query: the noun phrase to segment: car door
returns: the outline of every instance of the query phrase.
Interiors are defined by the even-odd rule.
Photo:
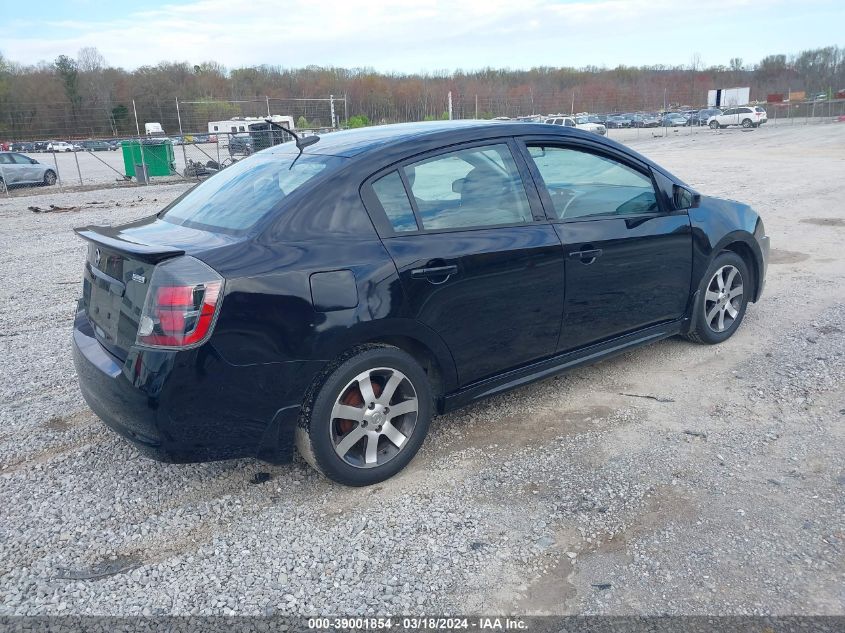
[[[636,159],[612,150],[576,142],[565,143],[528,139],[525,150],[545,207],[563,244],[565,256],[565,299],[559,351],[571,350],[682,317],[689,299],[692,269],[692,242],[688,213],[663,210],[650,170]]]
[[[383,170],[362,186],[362,194],[387,249],[396,264],[407,301],[409,316],[441,335],[453,356],[462,386],[554,353],[561,321],[564,274],[563,255],[560,241],[552,225],[545,219],[535,187],[524,184],[530,173],[512,142],[502,139],[438,152]]]
[[[0,177],[9,185],[25,182],[24,175],[23,166],[15,164],[12,153],[0,153]]]
[[[11,157],[16,169],[20,170],[20,178],[19,182],[25,182],[29,183],[38,182],[41,180],[41,169],[39,165],[33,165],[31,159],[21,154],[12,154]]]

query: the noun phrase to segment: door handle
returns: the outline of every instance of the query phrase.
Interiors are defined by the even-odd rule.
[[[450,276],[457,273],[458,269],[457,265],[444,265],[446,266],[426,267],[427,268],[413,269],[411,272],[411,277],[417,279],[426,278],[432,283],[438,284],[447,281]],[[438,281],[434,281],[439,278],[443,278]]]
[[[581,259],[585,263],[591,263],[598,257],[602,256],[602,249],[584,249],[586,250],[574,251],[570,252],[569,255],[570,258],[574,258]],[[584,261],[589,260],[591,261]]]

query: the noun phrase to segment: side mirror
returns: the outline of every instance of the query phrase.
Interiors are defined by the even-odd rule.
[[[34,159],[30,158],[30,163],[33,164],[38,164],[38,161]]]
[[[673,204],[676,210],[680,210],[692,208],[696,208],[700,206],[701,195],[684,187],[677,185],[673,185]]]

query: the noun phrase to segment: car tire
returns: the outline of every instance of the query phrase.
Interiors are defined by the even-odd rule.
[[[753,122],[749,119],[744,119],[741,124],[743,128],[748,129],[754,127]]]
[[[44,186],[51,186],[55,184],[57,180],[57,177],[54,171],[50,170],[47,170],[44,175],[43,182]]]
[[[306,396],[296,431],[296,445],[299,452],[308,463],[329,479],[348,486],[367,486],[386,480],[402,470],[413,458],[421,446],[428,431],[433,411],[432,389],[427,374],[412,356],[394,346],[371,344],[355,348],[330,365],[317,380]]]
[[[724,251],[712,261],[701,281],[694,306],[690,331],[685,335],[687,339],[700,344],[718,344],[730,338],[740,326],[747,308],[748,302],[754,287],[752,275],[744,258],[731,251]]]
[[[3,178],[0,178],[0,193],[7,193],[7,189],[6,184]]]
[[[709,127],[714,130],[719,129],[720,127],[718,123],[719,122],[713,121],[711,123],[710,121]]]

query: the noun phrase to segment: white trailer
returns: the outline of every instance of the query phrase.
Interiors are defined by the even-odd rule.
[[[220,134],[219,141],[224,142],[224,138],[231,134],[247,133],[249,130],[249,125],[253,123],[258,123],[267,121],[265,117],[235,117],[230,119],[218,121],[213,121],[208,123],[208,130],[209,134]],[[295,130],[295,124],[293,116],[279,115],[272,115],[270,118],[271,121],[288,129]]]
[[[750,87],[736,87],[735,88],[719,89],[709,90],[707,104],[709,108],[719,108],[724,109],[744,105],[750,103]]]

